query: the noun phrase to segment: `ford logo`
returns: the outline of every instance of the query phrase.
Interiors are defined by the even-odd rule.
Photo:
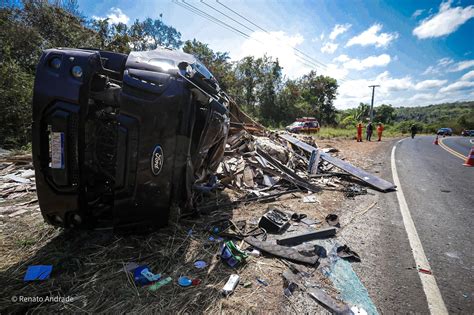
[[[151,159],[151,168],[152,172],[155,176],[159,174],[161,171],[164,162],[163,151],[162,146],[158,145],[154,148],[153,153]]]

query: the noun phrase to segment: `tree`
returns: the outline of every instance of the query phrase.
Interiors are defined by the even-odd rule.
[[[142,23],[146,41],[146,50],[151,50],[155,49],[159,46],[169,48],[177,49],[182,46],[183,42],[181,40],[181,33],[174,28],[163,23],[162,20],[147,18]]]
[[[302,77],[301,84],[303,89],[302,96],[311,106],[313,110],[314,116],[316,116],[322,124],[336,124],[336,110],[333,104],[334,99],[336,98],[338,85],[336,80],[327,76],[317,75],[315,71],[311,71],[310,73]]]
[[[174,28],[165,24],[160,20],[155,20],[148,18],[143,21],[136,20],[129,29],[130,45],[132,50],[136,51],[153,50],[160,46],[163,47],[176,49],[182,46],[183,42],[181,40],[181,33]]]
[[[232,96],[236,99],[237,103],[242,105],[245,110],[255,117],[259,116],[259,112],[257,106],[257,102],[256,91],[262,76],[260,65],[261,61],[251,56],[247,56],[240,60],[235,66],[234,72],[236,81],[235,85],[230,90]]]
[[[22,6],[0,7],[0,111],[2,115],[0,119],[0,146],[8,148],[21,146],[27,144],[30,138],[31,110],[31,102],[33,87],[34,73],[42,50],[54,47],[98,47],[98,41],[95,32],[85,26],[85,22],[82,18],[63,9],[61,5],[65,3],[73,3],[68,1],[57,1],[53,3],[42,1],[24,0]]]
[[[375,122],[381,122],[385,124],[391,123],[393,119],[395,109],[390,105],[382,104],[374,109],[375,112],[374,117]]]

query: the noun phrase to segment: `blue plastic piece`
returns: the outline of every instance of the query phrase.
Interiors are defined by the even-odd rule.
[[[208,264],[204,261],[200,260],[196,261],[195,260],[194,266],[199,269],[205,268],[207,265]]]
[[[183,287],[187,287],[192,285],[192,280],[189,278],[185,276],[183,276],[178,279],[178,284]]]
[[[24,279],[24,281],[29,281],[44,280],[49,279],[50,275],[52,271],[52,265],[32,265],[34,266],[29,266],[26,272]]]
[[[148,270],[148,266],[144,265],[137,267],[134,271],[134,278],[135,282],[141,285],[146,285],[150,283],[150,282],[142,273],[142,271],[147,270]]]

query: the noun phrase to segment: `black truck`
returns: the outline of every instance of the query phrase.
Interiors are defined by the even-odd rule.
[[[37,67],[34,89],[32,134],[33,154],[38,198],[43,218],[51,224],[63,227],[131,229],[145,226],[158,227],[167,225],[171,209],[191,209],[193,205],[193,187],[204,185],[213,177],[223,156],[229,127],[229,100],[213,76],[199,60],[190,54],[164,49],[126,54],[88,49],[57,48],[44,51]]]

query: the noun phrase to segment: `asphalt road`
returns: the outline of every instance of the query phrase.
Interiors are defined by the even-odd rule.
[[[442,138],[443,144],[447,145],[450,149],[454,150],[459,153],[465,156],[469,154],[471,148],[474,147],[474,137],[462,137],[457,136],[453,137],[448,137]]]
[[[468,167],[462,166],[463,160],[440,147],[433,144],[434,137],[426,136],[420,136],[413,139],[405,139],[397,145],[395,157],[397,169],[403,191],[422,245],[429,262],[446,306],[450,313],[474,313],[474,237],[473,233],[474,219],[474,167]],[[443,144],[466,156],[471,148],[468,138],[456,137],[443,138]]]
[[[393,182],[391,170],[391,149],[396,143],[395,159],[399,180],[418,235],[447,309],[451,314],[474,314],[474,167],[464,167],[462,159],[433,144],[434,136],[416,136],[415,139],[407,138],[402,141],[386,140],[383,150],[374,159],[373,165],[368,171],[375,172],[383,178]],[[349,246],[358,252],[362,258],[362,262],[353,266],[380,313],[409,313],[430,314],[427,301],[410,245],[397,198],[396,193],[379,193],[374,191],[372,195],[356,197],[355,203],[349,201],[341,213],[351,217],[357,217],[342,234]],[[444,144],[464,155],[469,152],[470,147],[469,138],[447,137],[442,140]],[[377,205],[367,212],[364,211],[375,201]]]

